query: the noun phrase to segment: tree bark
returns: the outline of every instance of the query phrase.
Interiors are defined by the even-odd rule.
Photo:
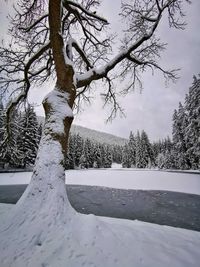
[[[2,240],[6,240],[2,248],[0,243],[0,251],[4,251],[1,256],[2,266],[12,266],[13,262],[22,266],[28,266],[30,259],[34,257],[34,253],[38,254],[38,247],[47,244],[49,237],[57,232],[61,233],[60,229],[65,229],[76,221],[78,221],[76,212],[71,206],[67,196],[65,185],[65,176],[64,161],[67,150],[69,133],[73,118],[73,114],[72,110],[76,93],[74,82],[74,73],[73,66],[66,62],[63,39],[60,33],[60,0],[49,0],[49,7],[50,41],[54,59],[57,78],[56,84],[54,90],[47,95],[43,102],[45,113],[45,122],[34,169],[31,181],[25,192],[12,211],[11,216],[1,227],[1,236]],[[10,257],[6,257],[8,249]]]
[[[11,213],[10,216],[0,228],[1,235],[1,239],[5,241],[3,244],[0,244],[1,258],[1,266],[12,266],[13,262],[18,266],[29,266],[29,260],[34,258],[34,254],[38,256],[38,247],[44,246],[48,246],[49,238],[56,233],[66,232],[66,229],[78,221],[78,216],[75,210],[72,208],[67,196],[65,185],[65,178],[64,159],[67,148],[67,143],[70,127],[73,120],[73,116],[72,111],[68,103],[69,99],[68,93],[62,92],[56,86],[53,91],[47,95],[43,103],[45,111],[45,123],[34,170],[31,181],[22,197],[20,199]],[[6,251],[9,251],[9,258]],[[55,250],[57,249],[55,245]]]

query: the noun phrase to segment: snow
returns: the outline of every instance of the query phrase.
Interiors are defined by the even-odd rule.
[[[72,126],[70,130],[72,134],[78,134],[84,139],[88,139],[96,141],[94,142],[105,143],[111,145],[118,145],[122,146],[129,141],[127,139],[119,137],[114,135],[99,131],[94,130],[84,127],[78,125],[72,124]]]
[[[53,267],[65,267],[94,266],[98,267],[102,266],[109,267],[132,267],[168,267],[170,263],[174,267],[199,267],[200,257],[199,249],[200,245],[200,233],[193,231],[158,225],[136,221],[99,217],[92,215],[87,215],[77,214],[76,219],[54,232],[50,233],[47,240],[42,240],[42,237],[35,237],[35,248],[27,255],[17,255],[14,257],[10,253],[9,248],[5,249],[0,255],[1,267],[21,267],[25,266],[34,267],[44,266]],[[1,215],[6,213],[6,204],[0,206]],[[33,225],[28,229],[31,233]],[[16,239],[18,235],[17,231],[14,235]],[[7,207],[12,210],[10,205]],[[0,243],[0,249],[2,248]]]
[[[64,201],[61,197],[65,197],[63,193],[63,179],[53,180],[54,173],[52,163],[49,180],[52,188],[45,188],[42,183],[39,188],[46,192],[42,203],[40,198],[34,198],[34,194],[27,198],[29,190],[19,203],[15,210],[13,205],[0,204],[0,257],[1,267],[48,267],[77,267],[81,266],[129,267],[166,267],[170,264],[174,267],[199,267],[200,257],[199,249],[200,245],[200,232],[141,222],[79,214],[71,207],[68,201]],[[195,174],[122,169],[115,165],[115,169],[87,170],[72,170],[66,172],[67,183],[77,184],[100,185],[120,188],[161,189],[168,190],[170,189],[195,193],[200,193],[200,177]],[[0,173],[0,184],[28,183],[32,173]],[[40,179],[31,183],[37,191]],[[29,202],[31,196],[33,203]],[[64,207],[62,203],[67,203]],[[53,189],[57,186],[58,190]],[[34,193],[33,188],[30,192]]]
[[[63,122],[66,117],[73,117],[73,112],[69,105],[68,106],[69,94],[66,92],[61,91],[57,88],[56,88],[49,93],[48,93],[44,100],[49,106],[51,114],[52,115],[48,117],[46,121],[47,127],[46,125],[47,130],[49,127],[57,133],[58,133],[62,134],[64,131],[64,124]]]
[[[87,170],[70,170],[66,171],[66,183],[71,184],[77,184],[109,187],[113,188],[130,189],[157,190],[164,190],[182,192],[187,193],[196,194],[200,195],[200,175],[186,172],[170,172],[151,170],[118,169],[118,165],[115,165],[113,169]],[[31,172],[21,173],[0,173],[0,185],[13,184],[28,184],[30,180],[31,176]]]
[[[47,266],[45,262],[45,257],[49,258],[54,255],[61,245],[63,235],[66,236],[65,228],[67,232],[77,219],[78,215],[71,205],[67,197],[65,185],[65,174],[63,165],[64,157],[61,145],[59,141],[59,137],[64,135],[64,129],[63,120],[72,114],[72,112],[68,105],[67,99],[68,95],[64,93],[55,90],[46,97],[44,104],[48,111],[46,118],[42,136],[31,181],[23,195],[12,210],[9,213],[0,223],[0,267],[19,266],[23,267],[28,266]],[[57,244],[54,243],[54,240],[58,240]],[[55,262],[52,266],[56,266]]]
[[[68,184],[78,184],[109,187],[113,188],[130,189],[155,190],[164,190],[196,194],[200,195],[200,175],[197,174],[168,172],[158,171],[143,170],[139,169],[138,170],[130,169],[112,169],[106,170],[100,169],[102,170],[79,170],[66,172],[67,174],[66,179]]]

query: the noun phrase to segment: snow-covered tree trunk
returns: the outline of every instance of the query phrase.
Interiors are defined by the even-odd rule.
[[[12,215],[13,219],[9,218],[10,226],[6,222],[2,229],[1,238],[5,241],[3,245],[4,254],[2,266],[10,266],[14,261],[17,267],[18,259],[20,264],[27,266],[30,257],[30,253],[38,253],[38,249],[49,242],[53,242],[50,237],[57,231],[64,227],[75,218],[76,211],[71,206],[67,197],[65,186],[64,157],[66,154],[68,137],[71,124],[73,120],[73,114],[71,108],[68,103],[69,99],[68,93],[62,92],[56,87],[52,92],[48,94],[43,103],[44,105],[46,116],[44,128],[36,161],[31,181],[23,196],[16,205]],[[6,257],[8,249],[10,257]]]
[[[8,221],[10,224],[6,222],[1,228],[1,238],[5,241],[0,251],[5,251],[1,257],[2,261],[1,266],[29,266],[29,261],[37,251],[49,243],[54,242],[53,237],[56,232],[61,232],[62,228],[66,228],[66,223],[70,228],[70,223],[76,216],[76,212],[71,206],[66,193],[65,182],[64,161],[67,151],[67,147],[70,127],[73,120],[73,114],[72,110],[76,92],[75,90],[73,65],[68,64],[62,37],[60,34],[60,0],[53,0],[49,2],[49,10],[50,36],[55,65],[57,76],[57,81],[54,90],[47,95],[43,102],[45,113],[45,123],[33,173],[30,183],[25,192],[17,204]],[[9,251],[9,258],[7,252]]]

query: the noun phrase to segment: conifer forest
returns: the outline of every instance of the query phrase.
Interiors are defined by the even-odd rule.
[[[95,141],[92,137],[84,138],[78,133],[70,134],[68,154],[66,155],[65,166],[66,169],[86,168],[111,168],[112,163],[122,164],[122,168],[148,168],[171,169],[192,169],[196,170],[200,168],[200,78],[194,76],[192,85],[189,89],[188,93],[185,97],[184,103],[180,102],[178,107],[174,111],[172,118],[172,138],[167,137],[163,140],[159,140],[155,142],[150,141],[147,133],[143,130],[134,132],[130,131],[129,138],[124,146],[115,144],[102,143]],[[0,141],[6,140],[2,144],[0,150],[0,167],[4,169],[9,168],[20,168],[24,169],[33,167],[35,160],[42,132],[42,123],[39,123],[33,106],[29,104],[20,112],[16,110],[11,120],[10,125],[12,136],[7,140],[4,135],[6,134],[5,123],[6,117],[5,112],[6,108],[0,100]]]

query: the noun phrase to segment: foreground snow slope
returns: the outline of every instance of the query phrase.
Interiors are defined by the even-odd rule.
[[[196,194],[200,194],[200,175],[196,174],[186,173],[188,172],[183,173],[167,172],[160,171],[125,169],[109,169],[105,170],[101,169],[102,170],[72,170],[66,171],[66,182],[69,184],[73,184],[103,186],[116,188],[129,189],[159,190],[165,190],[181,192]],[[26,173],[0,173],[0,185],[11,184],[28,184],[30,180],[32,173],[24,172]]]
[[[29,255],[24,255],[27,259],[27,265],[23,265],[21,260],[24,257],[14,258],[10,266],[15,267],[23,267],[28,266],[37,267],[41,266],[45,267],[78,267],[82,266],[111,267],[169,267],[170,263],[172,267],[199,267],[200,257],[199,249],[200,245],[200,233],[198,232],[146,223],[138,221],[131,221],[118,219],[98,217],[91,215],[85,215],[77,214],[76,220],[66,226],[51,234],[45,242],[39,245],[35,244],[35,250],[31,248],[33,253]],[[0,224],[4,217],[7,209],[12,210],[12,205],[0,204]],[[3,252],[3,255],[10,259],[9,249]],[[5,261],[1,261],[1,267],[8,267]],[[17,239],[18,233],[15,233]],[[0,237],[0,243],[2,242]]]

